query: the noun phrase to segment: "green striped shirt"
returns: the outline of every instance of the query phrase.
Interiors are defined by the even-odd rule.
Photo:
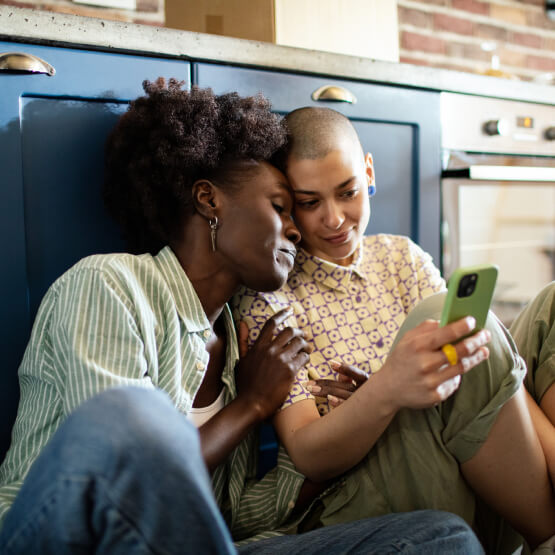
[[[0,524],[12,504],[31,465],[66,416],[88,398],[107,388],[124,385],[161,389],[167,393],[178,410],[185,414],[190,410],[205,373],[209,356],[205,348],[210,326],[196,292],[171,249],[167,246],[157,256],[117,254],[91,256],[80,261],[53,284],[42,301],[19,372],[21,398],[10,449],[0,469]],[[257,436],[253,430],[213,474],[213,485],[216,498],[235,539],[239,540],[263,533],[287,528],[287,521],[304,479],[296,470],[284,451],[280,451],[278,466],[260,481],[255,480]],[[224,313],[228,340],[225,367],[222,377],[227,405],[236,395],[234,368],[238,356],[237,341],[230,312],[226,305]]]

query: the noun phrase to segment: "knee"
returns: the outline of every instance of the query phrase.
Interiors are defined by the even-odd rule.
[[[76,460],[79,456],[89,464],[103,464],[102,456],[108,456],[113,460],[127,463],[139,453],[162,453],[178,442],[187,444],[191,452],[200,450],[198,434],[195,428],[173,405],[167,396],[161,391],[127,387],[111,389],[103,392],[88,400],[75,410],[62,425],[52,440],[53,448],[57,450],[62,460]]]

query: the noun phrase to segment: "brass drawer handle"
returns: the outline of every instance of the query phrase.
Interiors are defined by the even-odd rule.
[[[35,73],[40,73],[52,76],[56,73],[55,68],[40,58],[31,54],[18,52],[7,52],[5,53],[0,53],[0,71],[9,71],[34,74]]]
[[[344,102],[352,104],[355,104],[357,101],[356,97],[348,90],[342,87],[335,85],[325,85],[314,91],[311,96],[314,101],[323,101]]]

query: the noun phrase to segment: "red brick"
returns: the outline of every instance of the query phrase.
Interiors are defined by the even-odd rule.
[[[444,40],[433,37],[423,35],[406,31],[403,30],[401,38],[401,47],[407,50],[414,50],[427,52],[444,54],[446,49],[446,45]]]
[[[426,12],[421,11],[407,8],[400,6],[399,5],[398,10],[399,23],[403,24],[408,24],[413,25],[420,28],[432,28],[432,15]]]
[[[512,49],[508,46],[500,49],[497,53],[499,56],[501,65],[516,67],[526,67],[526,54]]]
[[[453,8],[483,15],[489,15],[489,4],[487,3],[476,0],[452,0],[452,6]]]
[[[136,0],[136,9],[138,12],[142,12],[157,13],[163,11],[160,9],[159,0]]]
[[[437,30],[449,31],[455,33],[465,35],[471,35],[473,32],[473,22],[462,18],[454,17],[444,14],[436,13],[434,16],[434,28]]]
[[[555,30],[555,22],[549,19],[544,11],[533,10],[529,10],[526,15],[526,22],[528,26],[544,29],[550,29]]]
[[[469,62],[476,61],[491,62],[491,53],[485,51],[477,45],[460,43],[450,43],[448,46],[448,54],[449,56],[468,60]]]
[[[520,45],[538,49],[542,48],[542,37],[528,33],[520,33],[514,32],[512,35],[512,42]]]
[[[555,58],[551,58],[539,56],[534,56],[530,55],[526,57],[526,67],[543,71],[555,71]]]
[[[492,25],[482,24],[476,24],[474,30],[474,35],[478,37],[500,41],[506,41],[508,36],[507,30],[501,27]]]
[[[544,37],[544,50],[555,52],[555,38]]]

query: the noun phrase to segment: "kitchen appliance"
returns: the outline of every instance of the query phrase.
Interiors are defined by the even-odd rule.
[[[509,325],[520,310],[542,287],[555,278],[555,105],[544,105],[450,93],[441,93],[442,157],[441,195],[442,199],[442,221],[441,228],[442,254],[441,267],[446,279],[457,267],[487,263],[498,264],[500,271],[492,308],[505,324]]]

